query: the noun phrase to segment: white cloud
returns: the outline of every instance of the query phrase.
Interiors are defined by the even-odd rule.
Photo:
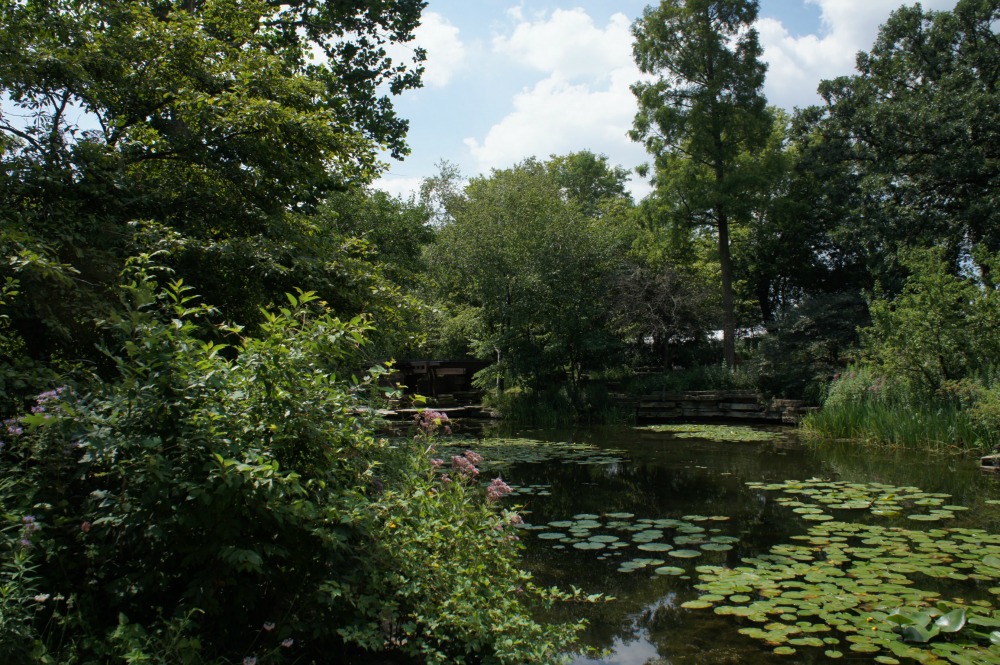
[[[762,18],[757,25],[765,58],[769,65],[765,90],[770,103],[787,108],[818,103],[820,99],[815,89],[821,80],[853,73],[857,51],[870,49],[877,35],[879,27],[887,20],[891,12],[900,6],[900,0],[805,0],[820,7],[823,35],[793,36],[779,20]],[[956,0],[923,0],[923,9],[950,9],[956,4]]]
[[[529,156],[542,158],[584,149],[608,156],[611,162],[631,168],[647,160],[641,145],[632,143],[626,136],[636,111],[636,102],[628,87],[639,78],[639,72],[632,60],[630,22],[623,14],[614,14],[606,27],[600,29],[582,9],[555,10],[550,16],[527,21],[519,10],[507,13],[518,22],[510,35],[494,37],[494,53],[542,72],[544,77],[515,95],[512,101],[513,110],[491,127],[483,138],[466,138],[465,142],[480,171],[507,167]],[[645,193],[643,185],[635,183],[636,193]]]
[[[409,61],[412,57],[414,47],[423,47],[426,51],[427,57],[424,63],[425,71],[423,77],[424,85],[432,87],[445,87],[465,63],[466,48],[460,37],[460,30],[440,14],[433,12],[424,12],[421,23],[414,32],[414,39],[405,45],[393,44],[387,50],[394,61]]]
[[[390,173],[387,173],[372,183],[372,188],[384,191],[393,196],[407,199],[418,194],[423,178],[399,176],[395,176]]]
[[[512,58],[517,62],[556,77],[566,79],[589,79],[602,78],[621,68],[632,67],[630,20],[620,12],[612,16],[607,27],[602,29],[595,25],[592,18],[581,8],[567,10],[556,9],[548,20],[543,17],[534,22],[523,19],[521,11],[508,13],[519,22],[510,36],[496,36],[493,41],[494,51]]]

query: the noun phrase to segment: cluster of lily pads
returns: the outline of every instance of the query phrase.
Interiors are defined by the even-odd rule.
[[[599,560],[622,557],[618,572],[629,573],[648,568],[660,575],[683,575],[688,571],[677,565],[666,565],[668,560],[676,563],[697,558],[706,553],[728,552],[739,539],[733,536],[723,534],[721,529],[714,525],[728,521],[729,517],[719,516],[687,515],[680,519],[635,518],[633,513],[619,512],[602,515],[586,513],[574,515],[571,519],[550,521],[546,524],[523,524],[522,529],[536,531],[538,540],[550,542],[553,549],[574,549],[596,552]],[[625,560],[625,555],[633,555],[637,553],[651,554],[656,556],[641,556]]]
[[[878,517],[899,517],[905,513],[908,520],[930,522],[953,518],[956,512],[968,510],[965,506],[947,504],[950,494],[925,492],[915,487],[899,487],[878,483],[854,483],[815,479],[777,483],[747,482],[748,487],[759,490],[780,492],[788,496],[779,497],[776,501],[791,509],[807,521],[830,521],[836,518],[829,513],[836,510],[864,511]]]
[[[644,431],[670,433],[679,438],[688,438],[709,439],[714,441],[737,442],[763,442],[773,440],[776,436],[774,432],[767,431],[744,426],[693,424],[658,424],[642,426],[636,428]]]
[[[439,446],[435,454],[439,456],[461,455],[466,449],[473,449],[484,458],[479,468],[486,471],[493,471],[506,468],[516,464],[545,462],[554,460],[585,465],[604,465],[624,462],[624,452],[620,450],[602,449],[590,444],[569,442],[554,442],[523,438],[496,438],[479,440],[471,439],[449,439],[446,445]]]
[[[795,538],[799,543],[775,546],[768,553],[743,560],[744,567],[699,566],[699,598],[682,604],[687,609],[713,608],[716,614],[738,617],[747,623],[739,632],[769,644],[777,654],[791,654],[801,647],[822,648],[827,659],[841,659],[846,653],[873,655],[879,663],[899,663],[901,658],[926,663],[938,662],[1000,664],[1000,612],[997,608],[1000,589],[1000,536],[975,529],[937,529],[928,531],[828,521]],[[936,578],[964,584],[967,598],[942,598],[934,588]]]

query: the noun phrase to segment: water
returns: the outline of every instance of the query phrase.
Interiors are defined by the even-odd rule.
[[[908,529],[968,526],[1000,532],[1000,507],[986,502],[1000,498],[1000,481],[981,475],[975,462],[875,451],[842,445],[803,445],[792,430],[764,426],[775,438],[768,442],[725,442],[619,428],[586,429],[569,432],[520,432],[514,435],[544,441],[590,444],[604,451],[614,450],[619,461],[592,464],[557,460],[520,462],[501,470],[506,481],[522,486],[536,486],[534,492],[513,498],[524,507],[524,519],[539,528],[524,533],[525,564],[539,582],[614,596],[614,602],[562,607],[542,619],[556,621],[585,616],[590,623],[582,639],[605,654],[600,657],[577,657],[573,665],[749,664],[829,662],[822,649],[801,649],[793,656],[776,656],[772,646],[738,633],[744,622],[703,609],[684,609],[680,604],[698,598],[698,565],[740,566],[742,559],[766,554],[774,545],[793,543],[815,525],[776,500],[782,495],[746,486],[748,482],[778,483],[815,478],[916,487],[929,492],[951,494],[945,502],[971,507],[948,521],[927,526],[899,518],[894,522]],[[732,544],[729,551],[702,551],[697,544],[674,543],[673,550],[689,547],[699,555],[690,559],[676,558],[666,551],[636,551],[635,543],[617,549],[580,550],[556,540],[539,538],[541,533],[568,532],[574,518],[601,523],[575,535],[616,533],[624,543],[640,529],[657,528],[653,520],[672,519],[684,524],[695,543],[718,537]],[[621,562],[638,557],[664,561],[657,565],[683,567],[685,575],[657,575],[653,566],[620,573]],[[868,661],[872,657],[848,652],[845,659]],[[633,515],[625,520],[608,515]],[[863,520],[874,521],[866,512]]]

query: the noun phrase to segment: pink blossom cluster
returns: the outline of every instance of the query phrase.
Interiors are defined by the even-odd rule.
[[[500,477],[494,479],[487,488],[486,492],[487,496],[487,501],[492,503],[499,500],[513,491],[511,487],[505,483]]]
[[[436,433],[440,429],[446,435],[450,435],[452,431],[449,417],[444,413],[428,409],[418,413],[414,418],[416,424],[421,433],[426,436],[430,436]]]
[[[464,477],[473,477],[479,475],[479,470],[472,460],[477,458],[480,462],[482,458],[474,453],[470,456],[470,451],[466,451],[466,455],[456,455],[451,457],[451,466],[456,475]]]

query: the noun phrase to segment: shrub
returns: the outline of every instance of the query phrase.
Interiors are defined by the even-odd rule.
[[[380,370],[357,379],[351,376],[370,325],[361,317],[345,323],[331,316],[310,292],[289,297],[289,306],[266,314],[258,336],[240,339],[238,330],[211,324],[213,309],[197,303],[180,281],[159,289],[150,268],[139,263],[131,268],[120,315],[107,322],[122,350],[109,353],[118,367],[118,379],[86,391],[59,388],[39,395],[31,414],[7,422],[0,458],[8,482],[0,491],[4,566],[0,571],[0,609],[31,633],[0,640],[4,662],[141,662],[343,662],[356,650],[395,650],[425,662],[546,662],[571,643],[576,626],[539,627],[529,616],[528,601],[550,602],[559,596],[533,587],[516,565],[516,549],[504,520],[475,486],[441,487],[420,441],[397,445],[376,437],[363,415]]]

